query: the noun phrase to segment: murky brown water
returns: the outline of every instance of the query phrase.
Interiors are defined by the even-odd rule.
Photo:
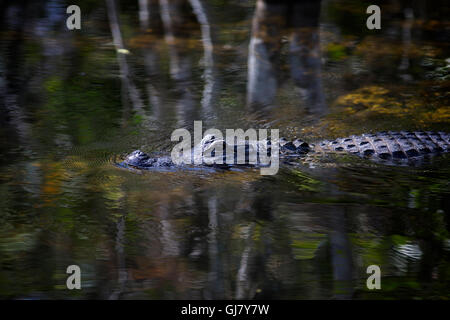
[[[65,1],[38,1],[0,4],[0,292],[0,298],[205,299],[259,298],[280,299],[345,298],[366,299],[419,298],[449,299],[450,278],[449,157],[444,156],[420,169],[377,165],[350,158],[324,159],[314,167],[283,167],[276,176],[261,176],[257,170],[221,172],[187,171],[137,173],[116,168],[114,160],[135,149],[171,152],[170,133],[177,128],[193,129],[193,120],[202,120],[205,128],[277,128],[287,139],[298,137],[310,141],[384,130],[450,130],[450,88],[449,9],[444,1],[386,2],[382,4],[382,30],[366,29],[366,4],[356,1],[315,1],[294,6],[235,1],[106,1],[78,1],[82,14],[81,31],[68,31],[66,25]],[[66,289],[66,267],[73,264],[81,266],[82,290]],[[380,265],[382,290],[367,290],[367,266]]]

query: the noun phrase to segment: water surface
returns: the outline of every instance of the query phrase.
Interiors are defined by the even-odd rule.
[[[315,166],[282,167],[276,176],[261,176],[257,170],[211,172],[207,170],[139,173],[118,169],[113,162],[137,148],[147,152],[171,152],[170,133],[177,128],[193,129],[193,120],[203,120],[203,128],[256,128],[279,129],[282,136],[312,141],[385,130],[450,130],[450,88],[449,9],[445,1],[382,2],[382,30],[366,29],[367,3],[359,1],[313,1],[291,6],[284,4],[264,5],[262,1],[78,1],[82,14],[82,30],[68,31],[65,21],[68,2],[55,0],[0,4],[0,282],[0,298],[203,299],[337,299],[449,299],[450,275],[450,168],[447,155],[419,168],[385,166],[347,157],[318,159]],[[66,290],[66,266],[78,264],[82,272],[82,290]],[[382,290],[367,290],[367,266],[379,265],[382,272]]]

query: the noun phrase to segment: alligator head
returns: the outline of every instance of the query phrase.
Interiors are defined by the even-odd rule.
[[[142,169],[159,168],[163,169],[169,167],[173,167],[174,165],[170,157],[164,156],[166,157],[151,157],[147,154],[139,150],[136,150],[132,152],[124,159],[123,164],[127,166],[133,167],[138,169]]]
[[[130,166],[140,168],[144,168],[151,167],[155,160],[155,159],[152,158],[147,154],[139,150],[136,150],[132,152],[124,159],[125,164],[129,165]]]

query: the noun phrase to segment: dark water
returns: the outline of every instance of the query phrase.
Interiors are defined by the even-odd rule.
[[[244,1],[78,1],[81,11],[81,30],[68,31],[66,24],[68,1],[6,1],[0,4],[0,298],[204,299],[225,298],[309,299],[313,298],[396,299],[450,299],[450,175],[449,156],[419,168],[383,166],[349,158],[319,159],[315,166],[284,167],[276,176],[262,176],[255,170],[224,172],[190,171],[139,173],[122,170],[114,166],[114,160],[135,149],[170,152],[170,134],[177,128],[192,129],[194,120],[203,120],[203,128],[276,128],[287,138],[299,137],[311,141],[384,130],[450,130],[450,31],[449,10],[445,1],[379,1],[382,13],[381,30],[366,29],[366,7],[371,4],[360,1],[311,1],[294,5]],[[81,267],[82,290],[66,289],[66,267],[74,264]],[[381,290],[367,290],[367,266],[378,265],[381,269]]]

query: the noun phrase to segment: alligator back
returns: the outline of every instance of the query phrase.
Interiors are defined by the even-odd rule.
[[[371,134],[366,134],[333,140],[325,140],[315,145],[311,145],[314,150],[318,152],[344,152],[353,154],[379,162],[398,164],[413,164],[436,154],[450,152],[450,134],[443,132],[432,132],[428,131],[410,132],[405,131],[395,132],[390,131],[388,132],[382,132]]]

